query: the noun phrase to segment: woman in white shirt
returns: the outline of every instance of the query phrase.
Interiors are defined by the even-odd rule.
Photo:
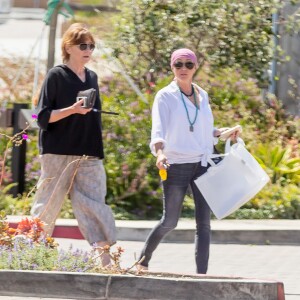
[[[206,274],[208,265],[210,238],[211,233],[210,224],[210,209],[201,193],[195,185],[194,180],[205,173],[209,166],[206,159],[214,150],[214,144],[217,143],[217,138],[223,129],[215,129],[213,125],[214,121],[207,93],[200,87],[192,82],[195,73],[198,67],[197,58],[194,52],[186,48],[173,51],[171,58],[171,67],[175,77],[171,83],[159,91],[155,98],[152,110],[152,128],[150,148],[153,154],[157,157],[156,164],[157,168],[161,170],[167,167],[167,179],[163,181],[163,215],[159,223],[150,233],[140,256],[139,270],[147,270],[152,254],[164,236],[176,227],[180,216],[185,195],[189,186],[191,187],[195,204],[196,233],[195,246],[197,273]]]

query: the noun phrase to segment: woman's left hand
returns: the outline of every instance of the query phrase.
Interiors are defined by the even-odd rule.
[[[92,108],[86,108],[82,106],[84,102],[83,98],[82,100],[80,100],[76,102],[72,105],[72,107],[74,111],[74,113],[85,115],[86,114],[92,110]]]
[[[219,128],[214,130],[213,135],[215,137],[220,137],[221,133],[229,129],[229,127],[222,127],[224,128]]]
[[[239,132],[241,131],[237,130],[235,132],[230,135],[230,137],[231,141],[236,142],[238,137],[239,137],[241,133]]]
[[[236,130],[228,137],[225,139],[230,138],[231,140],[232,141],[236,141],[239,136],[240,136],[241,132],[242,131],[238,129]],[[215,129],[213,134],[215,138],[216,137],[220,137],[221,133],[231,128],[227,127],[222,127],[224,128]]]

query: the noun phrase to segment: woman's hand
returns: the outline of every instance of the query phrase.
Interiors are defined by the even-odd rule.
[[[240,136],[241,132],[238,130],[235,131],[235,132],[230,135],[230,137],[231,141],[236,142],[238,137]]]
[[[154,145],[156,154],[157,154],[157,158],[156,163],[157,168],[161,170],[167,168],[163,164],[168,165],[167,158],[163,152],[163,147],[164,149],[163,143],[159,142]]]
[[[52,111],[50,116],[49,123],[51,123],[56,122],[69,116],[75,114],[80,114],[84,115],[91,111],[93,109],[91,108],[88,109],[83,107],[82,106],[84,100],[83,99],[79,101],[74,103],[73,105],[66,108],[55,110]]]
[[[167,157],[162,153],[157,156],[156,165],[158,169],[166,169],[164,165],[168,165],[167,161]]]
[[[229,127],[222,127],[224,128],[215,129],[213,133],[213,136],[216,137],[220,137],[221,133],[229,129]]]
[[[240,135],[241,133],[241,129],[237,128],[236,130],[229,135],[224,136],[224,137],[220,135],[224,132],[230,129],[229,127],[224,127],[222,128],[216,129],[213,134],[215,138],[216,137],[220,137],[221,136],[221,139],[224,140],[228,139],[229,138],[230,138],[232,142],[233,141],[235,142]]]
[[[74,113],[76,113],[84,115],[91,111],[93,109],[91,108],[85,108],[82,106],[84,102],[84,99],[82,99],[76,102],[72,105],[72,109],[74,110]]]

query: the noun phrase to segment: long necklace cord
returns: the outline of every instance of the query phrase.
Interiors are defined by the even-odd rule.
[[[184,93],[182,92],[180,88],[179,88],[181,95],[181,99],[185,108],[187,116],[188,121],[190,125],[189,129],[191,133],[192,132],[194,131],[194,126],[193,126],[195,123],[198,115],[198,111],[199,109],[197,105],[196,97],[196,93],[194,92],[194,88],[192,84],[192,93],[194,97],[194,104],[196,108],[195,118],[194,118],[193,122],[191,122],[188,110],[185,102],[183,96]]]

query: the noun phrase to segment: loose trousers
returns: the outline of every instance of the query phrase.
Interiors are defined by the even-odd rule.
[[[40,156],[41,162],[41,176],[38,183],[34,202],[31,211],[32,216],[40,218],[46,224],[45,229],[48,234],[52,234],[56,220],[62,207],[65,197],[69,192],[74,214],[78,222],[79,228],[84,237],[91,245],[98,242],[105,241],[112,245],[116,242],[116,231],[115,222],[111,208],[105,203],[106,189],[106,175],[102,160],[97,158],[66,155],[45,154]]]

